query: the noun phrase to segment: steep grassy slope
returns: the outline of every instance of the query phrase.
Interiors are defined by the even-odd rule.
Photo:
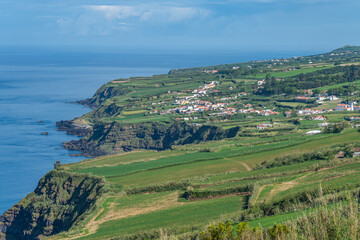
[[[39,239],[45,236],[52,235],[63,231],[67,231],[74,226],[79,224],[87,218],[96,207],[96,204],[104,192],[105,188],[105,183],[102,178],[54,170],[45,175],[40,181],[35,191],[24,198],[1,216],[0,228],[1,232],[0,239]]]

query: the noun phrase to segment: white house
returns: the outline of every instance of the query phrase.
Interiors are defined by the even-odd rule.
[[[306,135],[314,135],[322,133],[321,132],[321,130],[314,130],[306,132]]]
[[[327,98],[331,101],[334,101],[340,99],[334,95],[330,96]]]

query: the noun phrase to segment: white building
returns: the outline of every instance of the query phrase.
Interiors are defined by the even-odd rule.
[[[314,130],[306,132],[306,135],[312,135],[321,134],[321,130]]]

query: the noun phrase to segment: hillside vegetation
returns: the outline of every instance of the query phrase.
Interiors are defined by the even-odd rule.
[[[96,203],[105,191],[105,181],[101,178],[87,175],[58,171],[51,171],[40,180],[37,187],[34,192],[28,195],[1,216],[0,229],[7,234],[0,233],[0,238],[11,239],[39,239],[45,236],[56,234],[60,232],[67,231],[84,222],[96,208]]]

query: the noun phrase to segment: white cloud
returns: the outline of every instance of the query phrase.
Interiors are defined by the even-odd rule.
[[[90,12],[95,12],[104,14],[104,15],[108,20],[123,19],[136,16],[141,16],[141,12],[136,8],[132,6],[124,6],[104,5],[92,5],[88,6],[84,6],[82,7]]]
[[[141,5],[85,5],[78,9],[78,11],[75,17],[62,18],[58,19],[57,24],[61,28],[63,33],[67,32],[68,33],[84,35],[106,35],[121,31],[127,31],[149,25],[153,27],[161,26],[165,26],[173,24],[182,23],[192,20],[201,20],[211,14],[211,11],[203,8],[168,5],[150,4],[143,4]]]
[[[174,23],[189,20],[195,18],[201,18],[205,17],[210,14],[210,11],[206,9],[191,7],[177,7],[171,6],[149,5],[130,6],[124,5],[91,5],[89,6],[83,6],[86,10],[90,11],[104,14],[107,19],[111,21],[121,19],[135,18],[141,21],[163,22],[165,21],[168,23]]]

